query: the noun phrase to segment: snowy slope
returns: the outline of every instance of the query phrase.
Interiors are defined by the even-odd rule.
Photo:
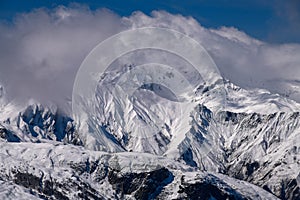
[[[9,102],[11,103],[4,104],[2,108],[0,108],[0,125],[1,139],[10,142],[43,142],[43,141],[47,142],[48,140],[61,141],[75,143],[81,143],[76,137],[77,134],[75,130],[74,124],[72,119],[59,111],[56,107],[47,107],[33,102],[29,102],[24,105],[17,104],[14,102]]]
[[[215,84],[207,85],[200,85],[194,93],[181,93],[180,99],[166,88],[153,84],[146,84],[139,88],[131,97],[125,96],[117,98],[110,93],[110,88],[101,87],[97,94],[99,105],[95,111],[99,113],[98,118],[88,119],[87,123],[82,122],[80,127],[69,117],[60,112],[55,107],[49,108],[33,102],[23,105],[19,105],[13,102],[2,104],[0,111],[1,161],[1,173],[2,186],[18,195],[23,192],[30,196],[32,194],[39,197],[50,196],[59,199],[64,198],[84,198],[83,194],[91,197],[108,198],[122,198],[140,197],[145,189],[148,195],[157,195],[157,198],[193,198],[198,195],[197,191],[215,190],[215,197],[244,197],[250,199],[274,199],[271,193],[282,199],[299,199],[300,143],[299,104],[291,100],[264,90],[245,90],[227,81],[218,80]],[[157,180],[150,188],[139,190],[133,184],[131,189],[120,193],[118,181],[142,181],[146,177],[166,172],[166,180]],[[91,177],[101,175],[107,167],[111,168],[111,181],[106,173],[101,184]],[[101,139],[97,140],[88,132],[96,129]],[[6,163],[14,163],[16,172],[12,173]],[[29,185],[23,178],[37,181],[35,185]],[[99,171],[89,172],[91,162]],[[68,143],[85,146],[86,148],[61,144]],[[163,188],[160,192],[153,190],[159,185]],[[160,166],[166,166],[167,170],[157,171]],[[40,180],[44,178],[49,181],[41,185]],[[173,179],[169,181],[169,171],[174,175]],[[9,197],[8,192],[2,192],[3,197]],[[127,177],[119,179],[119,172]],[[75,169],[69,163],[77,163]],[[58,180],[53,183],[52,176]],[[246,182],[254,183],[258,188]],[[262,192],[261,187],[269,193]]]
[[[169,94],[164,88],[150,87],[143,87],[137,91],[137,100],[133,101],[125,96],[117,98],[109,93],[110,90],[102,87],[98,94],[99,105],[102,101],[106,106],[99,107],[100,116],[99,120],[105,129],[120,146],[123,151],[146,152],[158,155],[162,155],[200,169],[228,174],[236,178],[252,182],[270,191],[284,199],[295,199],[299,194],[298,183],[292,185],[288,183],[296,179],[300,170],[299,159],[300,130],[299,117],[300,105],[296,102],[261,89],[247,90],[238,87],[227,81],[219,81],[210,85],[200,85],[194,94],[189,93],[186,101],[179,106],[171,100],[170,96],[163,96],[159,93]],[[138,125],[137,116],[146,121],[148,125],[160,126],[155,133],[144,132],[144,128],[148,132],[150,127]],[[294,195],[285,195],[296,190]],[[157,121],[157,117],[163,121]],[[152,100],[149,104],[145,103]]]
[[[0,197],[1,199],[12,200],[18,199],[19,200],[30,200],[28,199],[36,200],[40,199],[40,198],[30,193],[30,189],[27,188],[16,184],[11,181],[6,181],[0,180]]]
[[[67,199],[79,199],[83,198],[94,199],[130,199],[134,198],[141,199],[155,198],[168,199],[175,198],[180,199],[184,198],[189,199],[193,199],[197,198],[204,199],[214,198],[219,199],[276,199],[276,197],[260,188],[243,181],[237,181],[224,175],[202,172],[195,169],[166,158],[149,154],[133,153],[120,153],[110,154],[105,152],[93,151],[88,151],[84,148],[70,145],[52,144],[41,143],[32,145],[32,143],[3,143],[0,148],[1,169],[0,174],[1,179],[6,182],[8,188],[12,188],[11,191],[20,191],[24,192],[23,199],[31,199],[31,194],[44,198]],[[13,197],[6,192],[0,193],[2,198]],[[18,196],[18,192],[13,195]],[[14,183],[19,186],[13,186]]]
[[[179,143],[183,142],[192,127],[193,113],[197,111],[198,104],[204,105],[215,114],[220,111],[228,111],[236,113],[253,113],[270,114],[278,112],[292,112],[300,110],[300,104],[296,102],[283,97],[277,94],[273,94],[265,90],[258,89],[252,90],[246,90],[238,87],[229,82],[220,79],[213,83],[203,83],[193,90],[190,85],[177,80],[181,80],[175,73],[157,72],[151,76],[151,70],[150,73],[151,80],[145,84],[145,69],[140,72],[134,71],[129,67],[124,67],[122,72],[117,71],[110,74],[106,74],[100,82],[95,95],[96,106],[89,110],[90,115],[81,117],[82,121],[79,129],[82,133],[82,138],[85,144],[89,148],[114,152],[123,151],[147,152],[159,155],[167,154],[177,150]],[[151,83],[151,81],[156,82],[153,78],[157,79],[168,80],[164,82],[168,87]],[[173,86],[177,86],[181,91],[174,92]],[[128,73],[127,78],[123,80],[122,73]],[[217,130],[214,132],[222,132],[222,130]],[[97,139],[92,139],[91,134]],[[172,73],[174,76],[167,76]],[[190,82],[197,82],[195,79]]]

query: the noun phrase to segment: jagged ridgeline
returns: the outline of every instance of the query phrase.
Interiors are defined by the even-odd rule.
[[[214,111],[214,104],[218,104],[218,92],[219,84],[201,87],[192,98],[196,99],[197,103],[189,115],[181,115],[182,119],[190,122],[186,132],[176,135],[172,127],[168,127],[167,132],[161,134],[161,138],[152,139],[152,149],[148,152],[144,142],[139,150],[130,148],[132,139],[129,133],[126,140],[109,126],[99,125],[107,135],[108,141],[116,146],[114,153],[90,150],[85,147],[71,117],[61,113],[56,109],[52,109],[39,105],[22,106],[11,103],[2,105],[0,115],[1,158],[0,179],[1,188],[0,193],[1,199],[11,198],[16,199],[122,199],[130,198],[141,199],[207,199],[211,198],[220,199],[299,199],[299,129],[299,105],[295,102],[262,90],[247,91],[225,81],[222,87],[226,89],[227,95],[227,103],[226,110]],[[146,92],[156,92],[148,88]]]

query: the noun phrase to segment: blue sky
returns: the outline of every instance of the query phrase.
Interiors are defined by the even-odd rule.
[[[75,2],[89,6],[92,10],[104,7],[113,11],[122,16],[128,16],[134,11],[138,10],[148,14],[153,10],[165,10],[174,14],[181,14],[187,16],[191,16],[198,20],[203,26],[208,27],[232,26],[237,28],[256,38],[273,43],[284,43],[295,42],[300,43],[300,1],[296,0],[254,0],[250,1],[242,0],[189,0],[185,1],[167,0],[163,1],[155,0],[93,0],[76,0]],[[61,5],[68,6],[72,1],[61,0],[57,1],[45,0],[28,0],[24,1],[8,0],[0,0],[0,19],[11,22],[17,13],[29,12],[33,9],[42,7],[51,8]]]

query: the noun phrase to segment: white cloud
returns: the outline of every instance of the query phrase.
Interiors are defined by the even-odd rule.
[[[299,84],[296,80],[300,80],[300,44],[289,44],[273,45],[254,39],[241,31],[231,27],[222,27],[216,30],[203,27],[194,18],[177,15],[173,15],[163,11],[154,11],[150,17],[138,11],[127,17],[121,17],[108,10],[101,9],[93,11],[79,5],[71,7],[59,7],[53,10],[39,9],[26,14],[18,15],[13,24],[0,23],[0,81],[5,85],[10,98],[15,98],[20,101],[30,97],[42,102],[54,101],[60,105],[64,105],[67,98],[71,98],[73,81],[78,68],[89,51],[101,41],[112,35],[128,28],[148,26],[155,26],[171,28],[186,33],[200,42],[208,51],[214,59],[222,74],[233,82],[243,87],[264,87],[272,91],[283,93],[287,90],[295,87],[290,85]],[[300,101],[300,97],[295,93],[292,97]]]
[[[20,101],[24,101],[24,98],[33,98],[43,103],[50,101],[60,104],[64,104],[67,98],[71,97],[73,81],[77,70],[85,57],[93,47],[104,39],[122,30],[124,26],[121,21],[119,16],[107,10],[97,10],[93,12],[86,8],[77,6],[71,8],[59,7],[54,10],[38,9],[26,14],[18,15],[13,24],[8,25],[4,23],[0,24],[0,80],[6,87],[9,98],[15,98]]]
[[[197,21],[192,18],[188,18],[178,15],[174,15],[164,12],[154,12],[152,17],[146,16],[142,13],[137,13],[128,19],[134,27],[139,27],[151,25],[176,29],[191,36],[201,43],[208,51],[215,61],[221,72],[225,77],[241,87],[256,87],[265,88],[274,92],[284,94],[289,93],[292,98],[300,102],[300,92],[294,90],[299,87],[300,73],[300,44],[270,44],[256,39],[235,28],[229,27],[222,27],[216,30],[202,27]]]

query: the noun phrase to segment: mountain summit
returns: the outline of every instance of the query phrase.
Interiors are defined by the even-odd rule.
[[[300,148],[300,118],[299,113],[300,107],[298,103],[276,94],[272,94],[265,90],[245,90],[227,81],[219,80],[211,85],[200,84],[193,93],[182,93],[183,98],[179,98],[166,88],[155,84],[142,85],[130,96],[112,96],[109,84],[97,90],[96,98],[100,103],[94,112],[99,114],[97,119],[87,119],[78,126],[72,119],[55,108],[50,108],[37,104],[33,104],[23,107],[12,102],[2,106],[0,112],[1,159],[2,163],[0,173],[2,189],[0,193],[1,198],[17,198],[32,199],[36,198],[73,199],[105,199],[110,198],[125,199],[129,198],[144,199],[164,199],[168,198],[187,199],[277,199],[298,199],[300,194],[299,190]],[[89,133],[96,130],[97,137]]]

